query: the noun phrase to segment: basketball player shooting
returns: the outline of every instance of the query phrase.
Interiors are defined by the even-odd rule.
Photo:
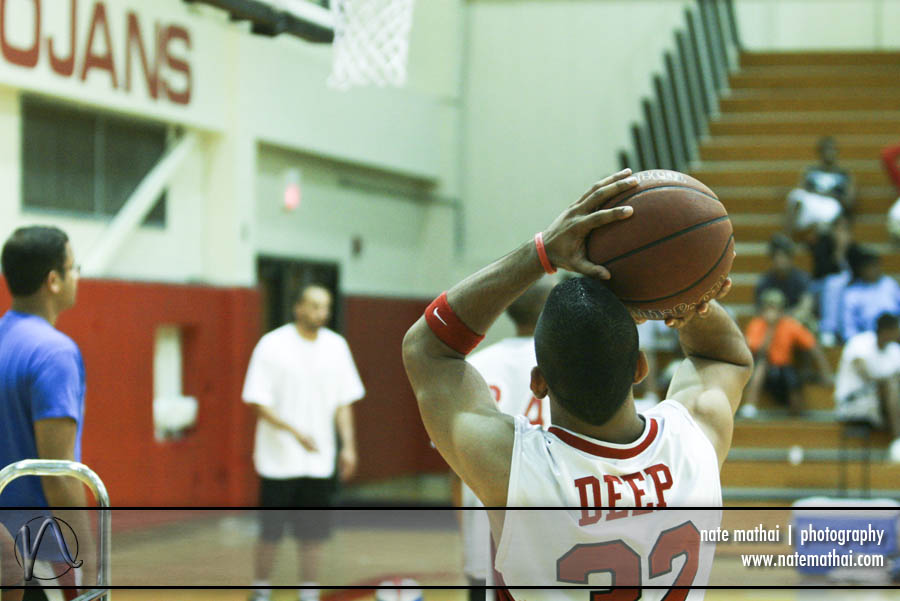
[[[543,508],[491,512],[491,529],[498,548],[495,566],[516,599],[589,599],[590,591],[560,588],[575,585],[616,588],[609,598],[624,599],[702,599],[715,547],[700,544],[699,528],[717,528],[722,500],[719,471],[731,444],[733,417],[752,370],[752,358],[739,328],[715,300],[698,304],[693,312],[665,320],[677,329],[686,358],[673,379],[665,401],[640,416],[635,410],[632,389],[648,370],[631,313],[605,286],[610,271],[587,260],[585,240],[591,231],[631,217],[632,207],[596,210],[609,199],[637,185],[627,169],[596,184],[531,241],[459,283],[435,300],[408,332],[403,343],[403,359],[427,431],[444,458],[487,507]],[[546,431],[498,411],[484,379],[464,359],[509,304],[545,273],[560,268],[584,275],[556,286],[546,302],[535,333],[536,366],[531,373],[531,388],[538,398],[549,396],[552,426]],[[706,507],[712,511],[682,512],[663,508]],[[515,591],[516,586],[558,589]],[[726,294],[731,282],[726,281],[718,296]]]

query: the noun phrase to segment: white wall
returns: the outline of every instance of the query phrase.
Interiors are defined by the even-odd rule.
[[[597,1],[577,0],[474,0],[469,3],[467,73],[464,118],[464,144],[467,262],[471,267],[501,255],[549,224],[562,208],[576,199],[592,182],[618,169],[616,150],[630,146],[629,125],[640,117],[640,99],[652,91],[652,73],[662,71],[664,50],[674,48],[674,31],[684,23],[684,7],[693,3],[674,0]]]
[[[743,43],[750,50],[818,50],[839,49],[880,50],[900,49],[900,3],[895,0],[736,0],[736,11]]]
[[[52,68],[48,48],[51,37],[59,59],[65,57],[70,44],[68,2],[49,0],[6,0],[6,41],[23,50],[38,42],[39,54],[35,66],[22,66],[0,55],[0,176],[6,195],[0,202],[0,237],[4,238],[18,225],[53,222],[68,231],[81,261],[104,235],[109,219],[76,217],[21,209],[20,94],[37,93],[68,102],[147,118],[196,131],[201,141],[170,182],[166,228],[142,227],[128,238],[107,270],[87,276],[240,285],[254,284],[256,253],[323,258],[340,261],[346,290],[406,294],[423,287],[424,263],[439,267],[448,261],[445,246],[452,243],[452,222],[445,207],[409,204],[357,191],[336,199],[353,210],[333,221],[326,205],[318,206],[311,191],[303,210],[317,218],[303,222],[302,211],[287,221],[267,203],[281,183],[274,184],[280,153],[290,157],[315,155],[340,172],[368,168],[380,178],[426,183],[437,195],[458,195],[458,138],[462,0],[430,0],[417,2],[410,53],[409,84],[405,89],[365,89],[339,93],[325,87],[332,54],[329,45],[313,44],[287,35],[274,38],[250,35],[246,23],[231,23],[223,12],[207,6],[191,6],[179,0],[86,0],[77,3],[74,63],[71,75],[62,75]],[[164,95],[151,96],[136,52],[128,53],[128,14],[136,13],[146,52],[154,61],[152,38],[155,28],[173,26],[189,32],[190,44],[174,42],[171,53],[190,64],[192,92],[189,104],[172,102]],[[159,71],[175,88],[184,88],[185,76],[163,59]],[[80,77],[89,54],[113,61],[115,75],[96,67]],[[360,258],[349,258],[349,236],[364,234],[365,251]],[[124,79],[128,62],[132,70],[132,86],[125,90]],[[40,32],[35,36],[36,6],[40,7]],[[309,235],[300,236],[291,228],[307,226]],[[96,25],[97,10],[107,17]],[[93,43],[87,43],[94,22]]]

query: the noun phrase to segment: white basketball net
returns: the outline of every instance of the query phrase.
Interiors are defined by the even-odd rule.
[[[335,29],[332,72],[328,80],[330,86],[344,91],[354,86],[374,85],[383,86],[387,85],[400,86],[405,85],[409,38],[412,22],[413,0],[331,0]]]

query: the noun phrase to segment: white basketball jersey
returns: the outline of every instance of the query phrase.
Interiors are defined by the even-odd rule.
[[[644,413],[645,430],[635,443],[620,445],[599,441],[556,426],[544,431],[517,417],[507,502],[509,508],[543,508],[541,509],[507,509],[495,565],[516,601],[570,600],[585,601],[591,598],[589,589],[515,590],[515,586],[591,586],[598,590],[615,586],[706,586],[715,550],[714,543],[700,542],[700,532],[720,527],[722,499],[718,463],[714,447],[683,405],[669,399]],[[696,601],[703,598],[703,589],[673,591],[674,598]],[[641,601],[662,599],[669,589],[644,589]],[[673,509],[685,507],[712,508],[703,510]]]
[[[525,415],[532,424],[549,424],[549,398],[537,399],[533,396],[530,386],[530,375],[532,368],[537,366],[534,345],[534,339],[530,337],[516,337],[505,339],[474,354],[467,359],[470,364],[477,369],[485,379],[500,411],[509,415]]]
[[[531,424],[549,426],[549,398],[535,399],[530,387],[530,373],[536,362],[533,337],[516,337],[502,340],[468,357],[469,363],[478,370],[488,385],[500,411],[510,415],[524,415]],[[470,577],[483,580],[488,580],[490,565],[490,531],[487,516],[484,511],[464,510],[461,517],[464,557],[464,572]],[[482,507],[481,503],[468,486],[462,483],[462,506],[470,508]]]

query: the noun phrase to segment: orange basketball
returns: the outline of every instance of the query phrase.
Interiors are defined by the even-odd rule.
[[[735,255],[732,225],[725,208],[712,190],[696,179],[679,172],[664,170],[650,170],[634,174],[639,185],[609,200],[600,208],[607,209],[619,206],[633,206],[634,212],[630,218],[607,225],[591,233],[586,241],[589,260],[607,267],[611,274],[608,286],[635,314],[650,319],[662,319],[680,316],[694,309],[698,303],[714,298],[728,276]]]

